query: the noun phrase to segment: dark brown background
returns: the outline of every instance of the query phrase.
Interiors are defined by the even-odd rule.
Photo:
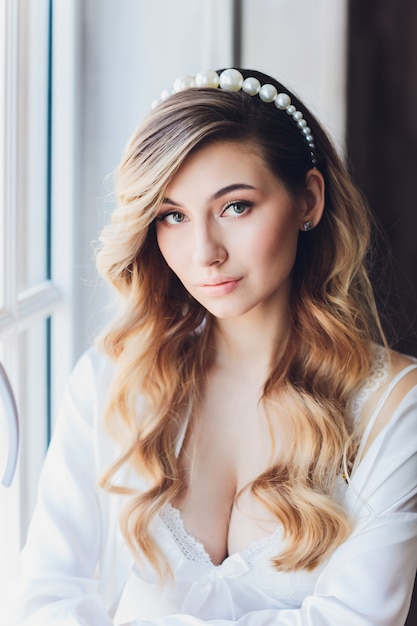
[[[347,145],[352,174],[364,192],[377,219],[387,237],[388,248],[380,246],[379,259],[375,266],[374,281],[385,316],[393,327],[395,346],[404,352],[417,356],[417,96],[417,0],[349,0],[347,119]],[[406,626],[417,626],[417,592],[416,589]],[[392,265],[392,273],[388,272],[387,261]]]
[[[347,116],[347,147],[353,175],[366,196],[388,240],[388,251],[382,246],[373,279],[386,317],[390,320],[395,332],[395,345],[402,351],[417,356],[417,118],[417,0],[349,0],[349,10]],[[391,275],[387,266],[387,260],[392,266]]]

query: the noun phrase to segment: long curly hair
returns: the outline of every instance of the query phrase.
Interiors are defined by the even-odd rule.
[[[280,179],[294,199],[303,191],[307,172],[312,168],[310,152],[300,130],[287,113],[242,92],[232,92],[209,88],[193,88],[170,96],[150,113],[129,143],[116,174],[117,206],[110,222],[102,231],[97,259],[98,269],[119,295],[120,310],[99,339],[102,347],[115,361],[115,372],[105,416],[110,430],[123,452],[101,479],[102,488],[115,492],[129,492],[126,486],[116,483],[115,474],[122,467],[131,467],[147,480],[149,488],[140,493],[132,492],[121,514],[121,526],[127,541],[139,560],[148,559],[162,578],[170,570],[151,531],[152,521],[162,506],[188,490],[182,455],[176,451],[186,423],[191,430],[203,380],[209,371],[213,317],[189,295],[163,259],[156,242],[155,218],[167,187],[190,152],[210,143],[221,141],[250,141],[260,149],[267,167]],[[303,103],[272,77],[250,70],[241,70],[244,76],[254,76],[290,94],[292,102],[302,111],[314,136],[317,165],[325,180],[325,211],[315,230],[300,234],[292,281],[290,309],[291,325],[284,353],[277,354],[263,389],[262,401],[271,426],[287,405],[285,428],[292,432],[291,445],[285,458],[276,459],[248,488],[281,522],[287,539],[285,548],[274,560],[275,567],[282,570],[313,568],[347,537],[352,527],[346,512],[333,496],[336,480],[355,458],[356,444],[347,403],[371,370],[373,342],[385,342],[368,275],[367,261],[370,244],[370,217],[363,197],[351,181],[345,167],[321,126]]]

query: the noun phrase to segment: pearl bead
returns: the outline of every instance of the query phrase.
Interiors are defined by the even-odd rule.
[[[173,85],[173,89],[174,93],[178,93],[179,92],[187,89],[191,87],[195,86],[195,84],[194,77],[187,75],[176,79]]]
[[[274,85],[269,84],[265,84],[260,88],[259,92],[259,96],[261,100],[267,103],[274,101],[277,95],[277,90]]]
[[[311,130],[303,116],[302,112],[297,110],[295,106],[291,104],[291,100],[290,95],[284,92],[278,93],[276,87],[268,83],[262,86],[258,79],[252,76],[245,79],[238,69],[230,68],[223,71],[219,76],[215,70],[205,70],[198,73],[195,77],[188,75],[178,78],[175,82],[172,90],[165,90],[161,93],[160,100],[152,102],[152,108],[154,108],[163,100],[175,93],[194,87],[220,88],[226,91],[233,92],[237,92],[241,90],[245,93],[251,96],[258,94],[260,99],[266,103],[274,102],[276,108],[286,111],[293,119],[303,136],[308,145],[311,162],[315,168],[317,161],[313,135]]]
[[[162,91],[160,96],[160,100],[164,100],[168,98],[172,93],[170,90],[166,90],[166,89]]]
[[[237,92],[241,89],[243,82],[243,76],[238,70],[234,69],[227,69],[222,72],[219,79],[219,83],[221,88],[227,91]]]
[[[253,77],[249,77],[244,80],[244,81],[242,85],[242,90],[246,93],[252,96],[256,95],[259,91],[261,86],[259,80]]]
[[[276,96],[275,100],[275,104],[278,109],[284,110],[288,108],[291,104],[291,100],[288,94],[284,93],[280,93]]]
[[[198,87],[202,87],[217,88],[219,84],[219,77],[217,73],[213,70],[206,70],[198,73],[195,78],[195,85]]]

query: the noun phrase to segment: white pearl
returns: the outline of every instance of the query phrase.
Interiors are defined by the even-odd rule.
[[[246,93],[252,96],[256,95],[259,91],[261,86],[259,80],[253,77],[249,77],[244,80],[244,81],[242,85],[242,90]]]
[[[288,94],[284,93],[280,93],[276,96],[275,100],[275,104],[278,109],[286,110],[291,104],[291,100]]]
[[[187,89],[195,86],[194,76],[187,75],[179,78],[175,80],[173,87],[173,91],[176,93]]]
[[[269,84],[265,84],[260,88],[259,92],[259,96],[261,100],[267,103],[274,101],[277,95],[277,90],[274,85]]]
[[[160,99],[163,100],[167,99],[171,94],[172,96],[172,91],[166,89],[161,92]]]
[[[195,85],[198,87],[202,87],[217,88],[219,84],[219,77],[217,73],[213,70],[206,70],[198,73],[195,78]]]
[[[219,79],[219,83],[221,88],[227,91],[237,92],[241,89],[243,82],[243,76],[238,70],[234,69],[227,69],[222,72]]]
[[[207,87],[216,88],[219,86],[224,90],[232,92],[237,92],[241,89],[246,93],[252,96],[258,94],[261,100],[267,103],[274,102],[278,109],[285,110],[293,118],[304,137],[310,149],[311,161],[314,167],[317,162],[314,150],[315,150],[314,139],[311,130],[303,116],[302,112],[297,110],[295,106],[291,104],[291,98],[286,92],[278,93],[274,85],[270,84],[261,85],[258,79],[254,77],[243,78],[242,73],[232,67],[223,71],[220,76],[213,70],[205,70],[198,73],[195,77],[187,75],[177,79],[174,84],[172,90],[165,90],[161,93],[160,100],[153,101],[152,108],[154,108],[163,100],[175,93],[194,87]]]

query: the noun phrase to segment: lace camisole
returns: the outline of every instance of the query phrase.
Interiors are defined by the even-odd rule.
[[[271,535],[253,543],[244,550],[229,556],[219,565],[214,565],[203,545],[187,532],[179,510],[167,503],[156,519],[154,532],[174,572],[173,579],[161,587],[151,568],[139,569],[134,565],[124,589],[114,623],[123,624],[135,619],[152,619],[178,613],[194,615],[204,620],[223,619],[235,620],[250,611],[261,609],[299,608],[305,598],[313,593],[316,582],[325,564],[319,566],[312,571],[303,570],[279,573],[272,565],[272,558],[279,553],[283,545],[283,530],[278,524]],[[358,420],[362,408],[371,395],[387,380],[388,368],[384,348],[377,346],[371,374],[365,383],[356,393],[349,406],[349,412],[354,422]],[[335,498],[344,503],[347,489],[345,482],[341,476],[337,483]],[[370,419],[374,424],[378,409]]]

